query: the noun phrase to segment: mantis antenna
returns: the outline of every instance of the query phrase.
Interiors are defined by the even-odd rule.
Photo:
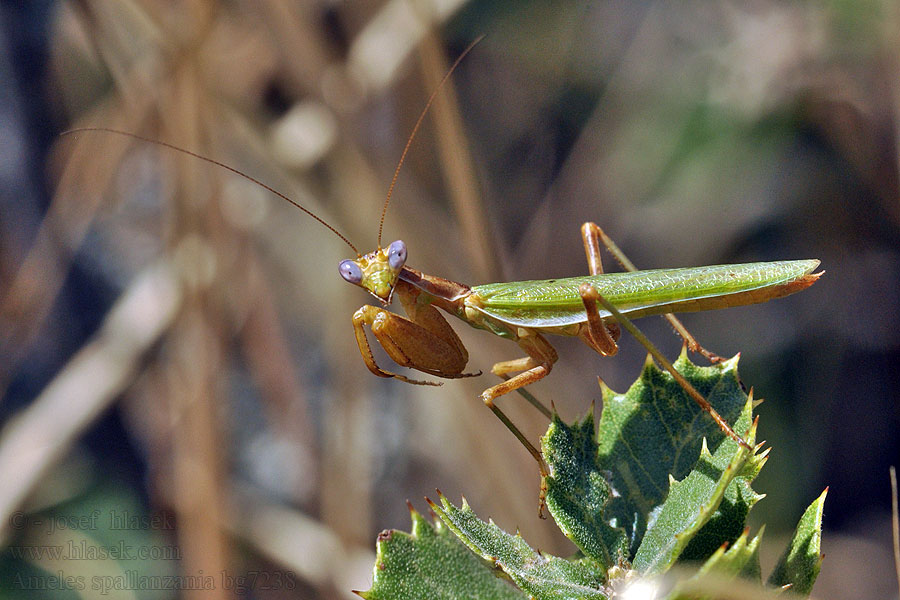
[[[293,199],[255,178],[239,170],[221,162],[163,141],[116,129],[103,127],[85,127],[68,130],[60,133],[60,137],[81,133],[96,132],[101,132],[117,134],[164,147],[190,156],[220,167],[249,181],[256,184],[299,209],[317,221],[332,232],[347,244],[358,256],[362,256],[355,246],[342,234],[334,227],[329,224],[323,219]]]
[[[383,228],[386,212],[402,166],[415,136],[423,121],[430,107],[433,103],[441,89],[452,74],[456,68],[465,57],[485,36],[480,35],[458,56],[448,71],[431,94],[426,104],[418,118],[407,141],[396,168],[384,203],[380,219],[378,236],[377,241],[377,247],[381,250],[381,245]]]
[[[299,209],[327,228],[349,246],[360,257],[360,251],[341,233],[334,227],[298,202],[259,180],[235,168],[216,160],[166,142],[126,131],[105,127],[82,127],[68,130],[60,133],[60,137],[81,133],[102,132],[120,135],[164,147],[187,155],[217,166],[256,184]],[[409,137],[396,167],[383,207],[380,218],[378,237],[378,247],[380,250],[385,215],[402,166],[412,143],[429,109],[446,82],[466,55],[483,39],[485,35],[481,35],[472,42],[458,57],[432,93],[417,120]]]

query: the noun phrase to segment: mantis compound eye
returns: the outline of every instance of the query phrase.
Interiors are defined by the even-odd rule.
[[[391,243],[388,249],[388,263],[391,268],[396,271],[403,267],[407,258],[407,248],[405,243],[401,240],[398,240]]]
[[[362,282],[362,272],[358,265],[353,260],[347,259],[341,262],[339,266],[339,271],[342,278],[350,283],[358,285]]]

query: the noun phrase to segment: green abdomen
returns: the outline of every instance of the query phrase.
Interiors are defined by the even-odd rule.
[[[586,317],[578,288],[584,283],[592,283],[598,292],[625,314],[633,317],[687,310],[702,310],[762,301],[769,298],[750,292],[783,286],[810,274],[820,262],[816,260],[801,260],[626,272],[558,279],[488,284],[473,287],[473,305],[486,314],[511,324],[523,327],[555,328],[585,321]],[[611,315],[602,309],[599,314],[604,318]],[[734,304],[729,304],[729,298],[735,298]]]

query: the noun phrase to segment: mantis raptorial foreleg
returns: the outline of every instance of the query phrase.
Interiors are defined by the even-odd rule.
[[[365,305],[356,311],[353,317],[353,326],[360,351],[368,369],[377,376],[396,378],[406,382],[421,385],[441,385],[437,382],[415,380],[380,368],[376,363],[366,336],[364,326],[368,325],[376,339],[393,361],[402,366],[413,368],[428,374],[445,378],[461,378],[479,375],[480,373],[462,373],[469,358],[466,349],[453,329],[432,305],[417,303],[418,293],[415,289],[397,288],[397,292],[408,315],[408,319],[372,305]]]
[[[384,370],[378,366],[373,355],[365,333],[364,325],[368,325],[372,330],[378,341],[398,364],[410,366],[410,359],[394,343],[390,342],[389,334],[385,332],[385,322],[403,318],[366,304],[355,312],[352,319],[355,335],[359,349],[365,365],[375,375],[386,378],[395,378],[408,383],[420,385],[441,385],[440,382],[434,382],[423,380],[415,380],[393,372]],[[389,342],[386,346],[385,341]]]

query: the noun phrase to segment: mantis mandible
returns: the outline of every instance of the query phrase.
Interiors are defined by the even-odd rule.
[[[394,362],[438,378],[454,379],[481,375],[464,371],[469,358],[467,350],[440,310],[472,326],[515,342],[527,356],[495,363],[491,371],[505,380],[482,391],[482,400],[537,460],[543,476],[548,472],[540,453],[496,405],[495,399],[516,390],[526,395],[523,388],[548,376],[559,356],[544,335],[575,336],[603,357],[617,354],[620,325],[633,334],[728,436],[749,449],[747,444],[631,322],[632,318],[664,314],[692,349],[715,361],[718,357],[702,349],[671,313],[710,310],[758,303],[792,294],[812,285],[823,272],[814,273],[818,259],[638,271],[595,223],[584,223],[581,231],[590,275],[548,280],[497,283],[469,286],[407,267],[407,245],[401,239],[381,247],[384,219],[401,166],[424,117],[444,83],[475,43],[461,54],[430,97],[405,145],[383,206],[376,250],[363,255],[342,233],[308,209],[264,183],[228,165],[165,142],[122,131],[102,127],[73,129],[60,135],[97,131],[124,135],[184,153],[227,170],[257,184],[308,214],[344,241],[357,255],[338,264],[340,275],[345,281],[363,288],[379,301],[380,306],[364,305],[352,316],[352,325],[363,361],[372,374],[419,385],[441,385],[386,370],[377,364],[367,339],[366,326]],[[601,242],[627,270],[619,273],[604,273],[601,258]],[[396,296],[408,317],[386,310]]]

